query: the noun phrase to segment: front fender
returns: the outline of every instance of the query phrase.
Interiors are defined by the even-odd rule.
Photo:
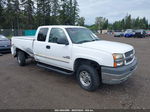
[[[112,62],[113,58],[111,57],[109,56],[111,55],[100,56],[94,55],[96,56],[92,55],[79,54],[77,55],[73,58],[72,65],[73,68],[71,69],[74,69],[74,63],[75,63],[77,59],[83,59],[93,61],[100,65],[101,66],[105,66],[112,67],[113,65],[113,60]]]
[[[86,55],[79,55],[77,56],[73,59],[73,63],[74,62],[78,59],[84,59],[94,61],[98,63],[99,65],[103,65],[102,61],[103,62],[104,61],[100,58],[89,55],[84,56]]]

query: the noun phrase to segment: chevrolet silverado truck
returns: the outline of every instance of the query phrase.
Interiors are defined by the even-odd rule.
[[[137,66],[137,59],[135,55],[135,49],[131,45],[115,42],[106,41],[99,38],[87,28],[78,26],[40,26],[37,30],[36,35],[32,37],[24,36],[26,37],[13,37],[12,40],[12,48],[11,46],[12,55],[17,58],[17,61],[20,66],[25,66],[27,59],[31,57],[34,58],[38,66],[58,72],[63,74],[70,75],[75,75],[77,79],[80,86],[84,89],[88,91],[93,91],[97,89],[101,84],[117,84],[121,83],[125,81],[132,75],[135,70]]]

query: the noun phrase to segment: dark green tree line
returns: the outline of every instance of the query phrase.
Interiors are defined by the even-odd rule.
[[[119,21],[114,22],[112,26],[112,29],[117,30],[133,29],[148,29],[149,27],[148,21],[145,17],[141,18],[137,17],[138,18],[132,18],[131,15],[127,15],[126,17]]]
[[[141,18],[140,17],[134,18],[133,19],[131,15],[127,15],[127,16],[123,18],[123,19],[119,21],[115,21],[114,23],[109,23],[108,19],[107,19],[103,17],[97,17],[95,20],[95,24],[90,27],[92,30],[107,30],[105,29],[112,30],[119,30],[134,29],[150,29],[150,24],[149,24],[147,19],[145,17]]]
[[[39,27],[37,26],[46,25],[74,25],[76,24],[79,17],[78,13],[79,13],[78,3],[77,0],[0,0],[0,28],[7,29],[33,29]]]

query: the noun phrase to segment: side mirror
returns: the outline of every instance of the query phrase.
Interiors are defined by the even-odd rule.
[[[57,44],[69,45],[69,43],[67,39],[63,38],[57,38]]]

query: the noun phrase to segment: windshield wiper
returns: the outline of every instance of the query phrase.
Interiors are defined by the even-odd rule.
[[[79,44],[83,44],[81,43],[91,42],[93,40],[84,40],[76,43]]]
[[[88,42],[97,41],[102,40],[100,39],[95,39],[91,40],[84,40],[76,43],[79,44],[80,44]]]
[[[99,41],[101,39],[94,39],[91,41]]]

